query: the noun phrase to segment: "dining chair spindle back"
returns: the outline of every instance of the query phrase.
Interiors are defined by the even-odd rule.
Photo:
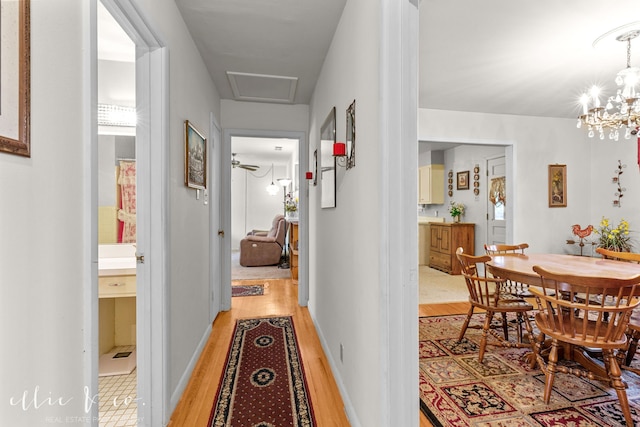
[[[627,425],[634,425],[631,414],[624,383],[621,379],[621,370],[614,353],[627,347],[626,330],[630,313],[640,302],[635,296],[636,290],[640,290],[640,275],[624,279],[583,276],[549,271],[537,265],[532,268],[542,279],[542,288],[532,287],[531,292],[535,294],[538,308],[535,318],[535,322],[541,334],[551,339],[551,346],[547,361],[542,355],[542,339],[533,340],[533,349],[538,363],[545,375],[544,402],[549,404],[555,377],[557,372],[573,374],[580,377],[595,378],[609,383],[616,391]],[[599,372],[598,365],[585,363],[580,367],[570,367],[558,364],[559,352],[562,347],[565,360],[569,356],[576,357],[578,351],[586,348],[592,351],[596,349],[602,350],[605,372]],[[578,297],[579,293],[587,298]]]
[[[618,360],[622,362],[624,368],[632,371],[640,375],[640,369],[634,368],[631,367],[631,363],[636,353],[640,339],[640,309],[638,309],[633,311],[627,327],[626,333],[629,340],[629,344],[626,350],[619,353]],[[596,248],[596,252],[602,255],[603,258],[627,262],[631,262],[640,264],[640,253],[624,252],[614,251],[598,247],[600,248]]]
[[[485,253],[490,256],[495,255],[520,254],[525,255],[525,250],[530,246],[526,243],[521,243],[519,244],[494,244],[490,245],[486,244],[484,245]],[[510,280],[507,280],[505,287],[505,292],[508,292],[520,298],[532,298],[533,294],[529,292],[528,285],[518,282]]]
[[[470,323],[475,307],[486,311],[482,329],[482,336],[479,351],[479,362],[482,363],[487,344],[508,347],[530,347],[530,343],[523,343],[521,328],[518,326],[518,338],[517,342],[508,341],[508,330],[507,313],[515,313],[518,317],[517,325],[520,325],[523,318],[527,325],[527,331],[531,330],[526,312],[533,310],[533,306],[522,299],[504,297],[502,288],[507,280],[486,276],[487,271],[485,263],[492,259],[488,255],[480,256],[472,256],[463,253],[463,248],[459,247],[456,251],[456,255],[461,267],[461,271],[465,279],[469,294],[470,307],[458,337],[458,341],[462,340]],[[500,313],[502,319],[503,337],[493,333],[491,329],[491,321],[496,313]],[[496,339],[489,342],[488,337],[489,333]],[[480,275],[478,266],[482,264],[484,268]]]

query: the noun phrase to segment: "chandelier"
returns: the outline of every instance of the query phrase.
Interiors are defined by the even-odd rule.
[[[609,139],[618,141],[621,131],[624,131],[624,138],[628,139],[633,135],[637,134],[640,123],[640,105],[638,85],[640,81],[640,68],[631,66],[631,41],[640,35],[640,29],[636,28],[618,35],[615,39],[627,43],[627,61],[626,68],[617,73],[615,80],[618,87],[616,94],[604,99],[604,107],[601,101],[600,90],[597,86],[593,86],[588,93],[583,94],[580,99],[583,110],[578,119],[577,127],[587,126],[588,136],[592,138],[598,133],[600,139],[604,139],[607,131]],[[604,37],[613,33],[609,32],[595,41],[594,45]]]

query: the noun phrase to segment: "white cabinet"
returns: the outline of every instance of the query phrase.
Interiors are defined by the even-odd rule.
[[[418,204],[444,204],[444,165],[432,164],[419,167],[418,196]]]

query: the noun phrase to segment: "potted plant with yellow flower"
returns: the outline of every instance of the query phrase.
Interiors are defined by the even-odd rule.
[[[631,250],[629,224],[626,220],[621,219],[617,227],[613,227],[613,226],[608,218],[603,217],[598,228],[594,229],[594,232],[599,235],[598,246],[609,250],[620,252],[630,252]]]

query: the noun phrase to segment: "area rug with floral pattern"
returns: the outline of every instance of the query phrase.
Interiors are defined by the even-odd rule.
[[[302,362],[294,328],[292,316],[243,319],[237,321],[217,395],[210,417],[209,426],[256,427],[289,426],[312,427],[316,425],[310,400]]]
[[[502,427],[521,426],[562,426],[569,427],[624,426],[625,422],[614,390],[605,383],[558,372],[554,385],[550,402],[547,406],[543,400],[545,375],[537,368],[531,368],[524,357],[531,351],[527,348],[508,348],[488,346],[482,365],[478,363],[478,352],[481,335],[481,329],[468,329],[462,341],[458,342],[457,337],[466,316],[419,317],[419,380],[421,409],[435,426],[457,427],[466,426]],[[627,391],[635,424],[640,426],[640,377],[626,370],[622,377],[628,386]],[[479,325],[484,316],[475,314],[470,324]]]
[[[264,295],[264,290],[265,284],[253,284],[251,285],[232,285],[232,297],[253,296],[257,296]]]

